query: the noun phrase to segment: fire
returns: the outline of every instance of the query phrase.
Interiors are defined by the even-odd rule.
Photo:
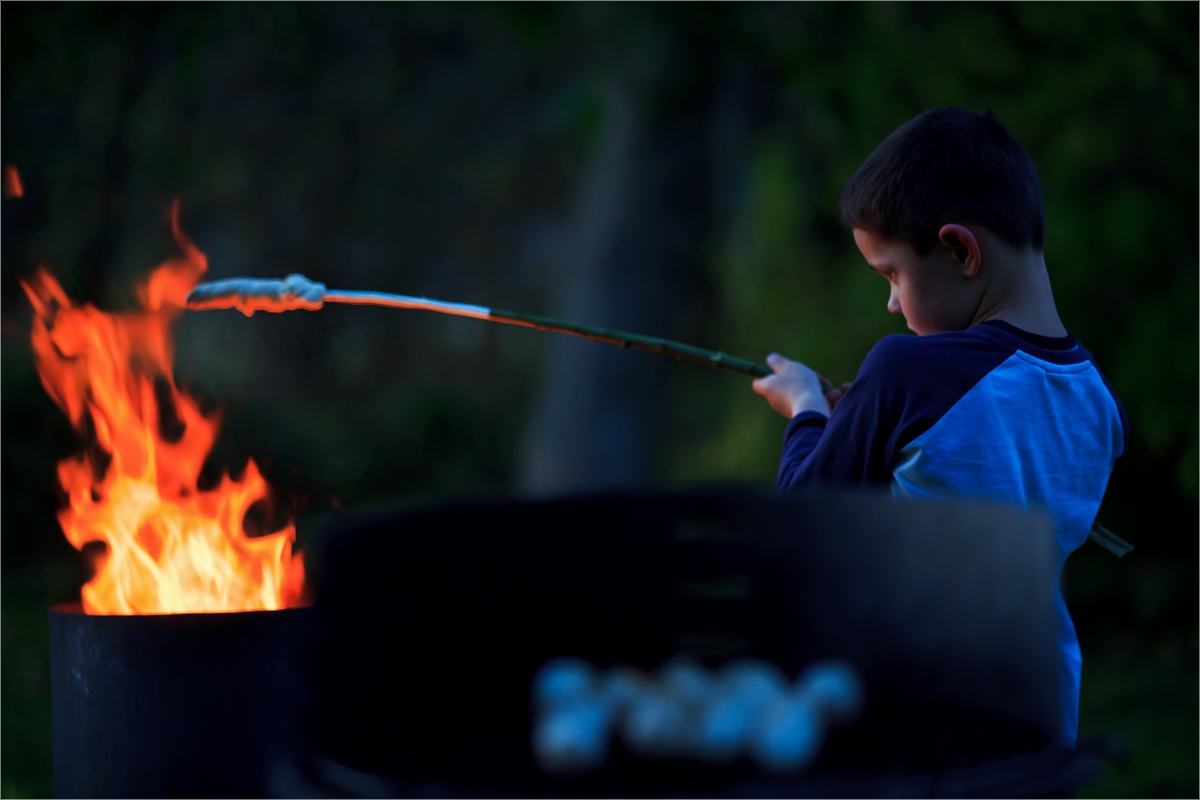
[[[23,197],[24,191],[18,170],[13,166],[9,165],[4,168],[3,173],[3,195],[4,199],[15,199]]]
[[[250,538],[242,521],[250,505],[267,496],[267,484],[251,459],[240,481],[226,476],[210,491],[199,491],[196,482],[219,429],[218,419],[202,415],[197,402],[174,386],[170,327],[182,309],[187,294],[207,268],[207,257],[179,230],[177,203],[172,210],[172,229],[183,254],[160,265],[137,290],[144,311],[119,314],[104,313],[90,304],[74,305],[53,276],[43,269],[22,284],[36,312],[31,337],[39,376],[48,393],[90,443],[82,452],[58,463],[58,478],[69,502],[57,517],[68,540],[77,548],[101,540],[108,548],[97,564],[97,573],[82,589],[83,608],[88,614],[140,614],[272,610],[301,604],[305,576],[299,552],[293,557],[294,525],[265,536]]]

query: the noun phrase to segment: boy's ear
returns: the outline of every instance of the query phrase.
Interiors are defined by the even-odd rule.
[[[963,277],[970,278],[977,276],[982,265],[982,254],[977,238],[968,228],[958,224],[946,224],[939,231],[939,241],[956,263],[962,266]]]

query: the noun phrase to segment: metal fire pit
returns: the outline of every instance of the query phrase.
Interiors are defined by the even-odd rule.
[[[356,520],[328,539],[316,588],[317,636],[312,664],[313,698],[306,753],[276,790],[282,795],[405,796],[1041,796],[1068,794],[1089,778],[1094,766],[1056,743],[1059,721],[1052,523],[1048,516],[975,501],[898,501],[882,495],[835,494],[777,498],[741,490],[684,492],[632,492],[551,501],[463,504]],[[574,775],[547,774],[532,757],[530,685],[539,666],[564,655],[582,658],[601,668],[624,664],[649,671],[680,655],[714,668],[739,655],[771,661],[793,676],[818,659],[837,658],[852,664],[865,683],[866,711],[857,723],[834,730],[819,760],[803,774],[765,775],[745,761],[725,766],[639,757],[615,744],[602,768]]]
[[[303,679],[300,657],[312,619],[312,609],[227,613],[129,616],[86,616],[77,603],[52,608],[49,615],[54,743],[55,790],[58,797],[247,797],[264,795],[264,774],[270,757],[296,748]]]

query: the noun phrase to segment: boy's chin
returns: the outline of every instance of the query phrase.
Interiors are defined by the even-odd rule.
[[[928,335],[941,332],[937,327],[924,322],[915,322],[906,318],[906,328],[918,336]]]

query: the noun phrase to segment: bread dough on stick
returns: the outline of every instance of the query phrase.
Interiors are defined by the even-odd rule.
[[[248,317],[258,310],[276,313],[297,309],[318,310],[323,307],[326,288],[324,284],[312,281],[299,274],[290,274],[284,280],[268,279],[235,278],[200,284],[187,296],[187,306],[192,309],[215,309],[236,308]]]

